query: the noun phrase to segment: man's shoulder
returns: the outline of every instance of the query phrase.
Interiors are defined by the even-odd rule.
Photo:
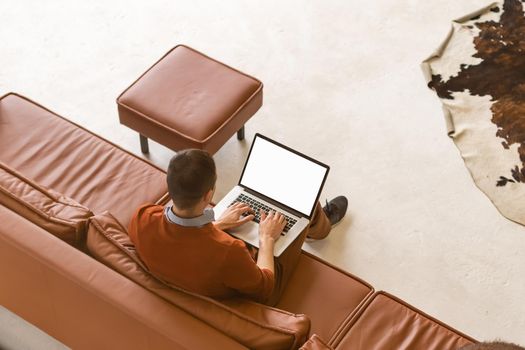
[[[135,212],[134,217],[140,216],[143,215],[151,215],[157,213],[163,213],[164,209],[164,206],[150,203],[146,203],[137,208]]]
[[[163,216],[164,206],[150,203],[146,203],[137,208],[134,212],[131,218],[128,228],[130,231],[138,228],[138,226],[142,226],[145,224],[162,217]]]

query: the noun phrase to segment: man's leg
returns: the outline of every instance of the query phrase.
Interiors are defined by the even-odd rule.
[[[332,226],[328,217],[322,207],[319,201],[316,206],[315,210],[308,229],[308,235],[307,233],[308,238],[317,239],[322,239],[328,236]]]
[[[275,273],[275,282],[273,291],[266,305],[274,306],[278,303],[283,292],[298,262],[301,253],[301,249],[307,234],[308,228],[306,228],[280,256],[274,259]]]
[[[275,306],[278,303],[283,292],[296,267],[300,257],[301,249],[305,239],[307,236],[314,239],[320,239],[324,238],[329,234],[331,227],[330,222],[319,202],[318,202],[312,218],[310,224],[278,258],[275,258],[275,283],[273,292],[267,304],[271,306]]]

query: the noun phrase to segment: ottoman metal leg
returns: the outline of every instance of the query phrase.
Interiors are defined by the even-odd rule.
[[[244,124],[237,132],[237,139],[240,140],[244,140],[245,136],[245,129]]]
[[[141,148],[142,153],[149,153],[148,138],[144,136],[141,134],[139,134],[140,138],[140,142]]]

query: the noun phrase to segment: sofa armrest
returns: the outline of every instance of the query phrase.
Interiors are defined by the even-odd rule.
[[[218,331],[112,270],[1,205],[0,206],[0,273],[2,277],[0,291],[0,304],[73,349],[176,349],[206,349],[210,348],[245,349],[242,345]]]

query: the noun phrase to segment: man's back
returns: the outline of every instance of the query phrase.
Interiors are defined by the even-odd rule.
[[[162,206],[149,204],[141,207],[135,212],[129,226],[129,235],[135,246],[140,257],[153,274],[166,281],[197,293],[217,298],[224,298],[242,294],[260,301],[266,300],[272,291],[274,283],[273,273],[269,270],[259,268],[243,242],[232,237],[215,227],[213,223],[204,216],[190,219],[179,218],[171,211],[171,207],[166,208]]]

